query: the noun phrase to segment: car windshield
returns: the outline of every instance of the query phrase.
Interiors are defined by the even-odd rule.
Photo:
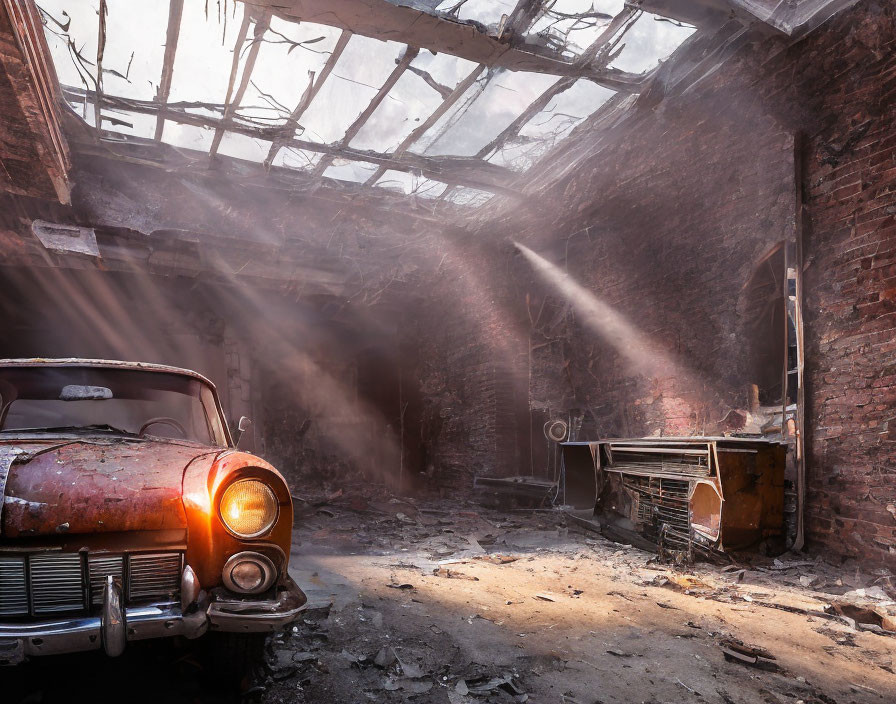
[[[185,440],[220,446],[227,444],[225,431],[212,389],[197,379],[182,374],[128,369],[67,366],[38,366],[34,367],[0,367],[0,433],[61,431],[85,434],[148,436]]]

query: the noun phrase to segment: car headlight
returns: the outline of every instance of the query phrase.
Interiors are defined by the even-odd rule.
[[[241,552],[229,558],[223,569],[222,576],[226,587],[232,591],[239,593],[258,594],[270,588],[278,574],[271,560],[262,554],[251,552]]]
[[[278,501],[272,489],[262,481],[254,479],[246,479],[234,482],[224,492],[219,503],[219,511],[221,519],[227,529],[239,538],[253,538],[268,532],[276,521],[278,514]]]

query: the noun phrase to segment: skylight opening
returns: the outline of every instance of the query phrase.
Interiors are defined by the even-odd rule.
[[[297,134],[304,139],[324,143],[335,143],[340,141],[348,128],[364,110],[391,74],[405,46],[394,42],[385,42],[357,35],[353,35],[326,82],[299,122],[301,126]]]
[[[315,77],[319,76],[340,35],[340,30],[318,24],[289,22],[273,17],[269,29],[265,32],[248,86],[237,111],[238,115],[270,125],[284,124],[300,100],[310,81],[312,72]]]
[[[420,141],[426,154],[439,155],[474,156],[511,123],[537,98],[558,79],[553,75],[506,71],[494,75],[479,95],[479,81],[467,91],[477,97],[468,106],[464,100],[459,101],[457,110],[445,115]]]
[[[331,165],[324,172],[323,176],[334,179],[358,183],[365,183],[377,170],[379,165],[367,162],[339,159],[335,159]]]
[[[465,205],[485,203],[492,194],[385,168],[354,157],[378,159],[363,152],[388,154],[400,150],[437,158],[443,156],[482,159],[520,173],[531,167],[614,94],[584,77],[555,97],[533,117],[533,103],[554,85],[556,91],[571,82],[552,74],[483,67],[465,59],[421,47],[409,64],[402,61],[407,45],[371,38],[315,23],[285,20],[244,2],[213,4],[190,0],[184,3],[168,91],[162,86],[169,21],[169,3],[107,0],[106,37],[103,64],[101,128],[106,132],[145,139],[156,138],[156,125],[162,124],[161,140],[178,148],[208,154],[213,145],[220,155],[261,164],[272,154],[272,166],[303,171]],[[621,0],[550,0],[527,31],[526,40],[573,62],[617,19],[626,21],[610,45],[616,54],[610,67],[642,75],[669,57],[696,29],[629,7]],[[66,100],[88,125],[96,125],[96,69],[100,0],[39,0],[46,34]],[[473,20],[493,28],[512,14],[518,0],[454,0],[428,4],[463,21]],[[316,95],[291,124],[289,119],[312,84]],[[294,145],[287,136],[258,129],[297,125]],[[332,145],[327,155],[299,147],[314,143]],[[207,120],[209,125],[182,124],[177,120]],[[455,96],[459,84],[467,86],[463,95]],[[435,115],[440,119],[423,132]]]
[[[642,13],[626,31],[617,47],[624,45],[619,55],[610,63],[609,67],[636,74],[642,74],[654,68],[669,57],[676,49],[696,31],[695,27],[673,20],[649,13]]]
[[[352,147],[386,153],[394,151],[398,146],[421,122],[426,120],[441,104],[443,97],[436,89],[427,84],[423,78],[407,70],[398,81],[351,142]]]
[[[246,38],[240,47],[235,47],[243,20],[245,4],[237,2],[227,4],[227,11],[219,14],[210,7],[206,16],[204,2],[184,2],[180,33],[173,69],[171,86],[168,102],[188,101],[223,105],[226,99],[235,49],[239,52],[239,67],[235,85],[239,83],[239,77],[245,67],[246,52],[254,36],[254,23],[250,23]],[[166,35],[162,33],[146,39],[164,44]]]
[[[406,195],[414,195],[428,199],[440,197],[447,188],[447,184],[412,173],[392,170],[387,170],[375,185],[384,188],[402,193]]]

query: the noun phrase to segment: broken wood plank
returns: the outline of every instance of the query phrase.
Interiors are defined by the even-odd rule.
[[[406,172],[417,171],[426,177],[454,185],[465,186],[490,192],[516,195],[517,191],[509,186],[516,174],[504,167],[472,157],[426,156],[409,152],[388,154],[345,146],[319,143],[293,137],[288,138],[283,135],[284,126],[262,127],[234,121],[226,127],[229,131],[269,141],[280,138],[285,146],[338,158],[374,163],[389,169]],[[173,104],[162,106],[153,102],[121,98],[105,95],[103,101],[104,106],[140,113],[160,115],[164,120],[216,129],[224,125],[223,120],[186,111]],[[112,138],[103,140],[101,144],[107,155],[127,156],[128,151],[137,152],[143,148],[144,141],[133,137],[124,142],[115,134]],[[64,94],[73,99],[83,97],[85,89],[65,87]],[[196,158],[201,158],[203,153],[195,152]],[[86,145],[80,144],[82,152]],[[188,149],[179,153],[189,153]]]
[[[345,49],[352,35],[349,31],[343,30],[330,56],[316,79],[312,76],[308,87],[287,120],[287,125],[292,127],[294,132],[298,130],[300,118],[311,104],[328,78]],[[265,166],[269,168],[283,144],[283,140],[275,139],[264,162]]]
[[[395,156],[403,153],[421,137],[460,99],[480,76],[486,67],[480,64],[469,73],[455,88],[452,92],[427,119],[411,132],[399,145],[393,153]],[[370,185],[375,184],[387,169],[380,167],[366,183]]]
[[[386,0],[331,0],[323,4],[316,0],[292,0],[287,4],[277,0],[253,0],[254,6],[270,8],[275,15],[289,21],[313,22],[348,30],[354,33],[386,41],[400,42],[438,53],[445,53],[487,66],[563,76],[583,77],[615,90],[630,93],[638,93],[646,77],[612,69],[596,69],[569,59],[551,48],[525,43],[522,36],[500,37],[483,30],[482,24],[462,21],[445,13],[434,13]]]
[[[183,11],[183,0],[170,0],[168,22],[164,57],[160,82],[155,101],[163,105],[167,103],[169,97],[178,42]],[[154,138],[157,142],[161,140],[165,120],[160,115],[157,119]]]
[[[240,105],[250,80],[262,42],[264,34],[269,26],[270,14],[265,12],[261,17],[255,19],[255,24],[253,37],[240,78],[240,82],[234,94],[233,89],[236,76],[239,69],[239,60],[243,45],[247,37],[250,20],[250,13],[246,12],[234,47],[234,54],[225,102],[225,111],[223,119],[223,126],[216,129],[209,152],[209,158],[214,159],[228,125],[232,120],[234,114]]]
[[[96,59],[96,70],[97,72],[95,86],[94,116],[95,126],[98,136],[102,129],[102,117],[101,113],[103,74],[103,60],[106,41],[106,18],[108,14],[108,9],[106,0],[100,0],[98,15],[98,35]]]
[[[403,56],[369,104],[347,129],[339,144],[346,148],[372,115],[392,88],[404,73],[409,65],[419,53],[419,49],[408,45]],[[319,161],[313,173],[318,176],[322,175],[332,162],[333,156],[327,155]]]

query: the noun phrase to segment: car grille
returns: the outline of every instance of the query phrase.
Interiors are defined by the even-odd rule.
[[[22,555],[0,555],[0,616],[43,616],[96,609],[102,604],[104,584],[109,576],[124,587],[124,596],[127,603],[142,603],[154,601],[173,601],[178,600],[183,558],[180,552],[120,555],[45,552]]]
[[[656,477],[631,476],[623,475],[623,485],[638,493],[637,516],[639,521],[644,523],[646,532],[654,538],[664,531],[664,526],[671,530],[666,540],[677,544],[683,541],[687,545],[687,537],[690,533],[689,492],[689,482],[685,481]]]

